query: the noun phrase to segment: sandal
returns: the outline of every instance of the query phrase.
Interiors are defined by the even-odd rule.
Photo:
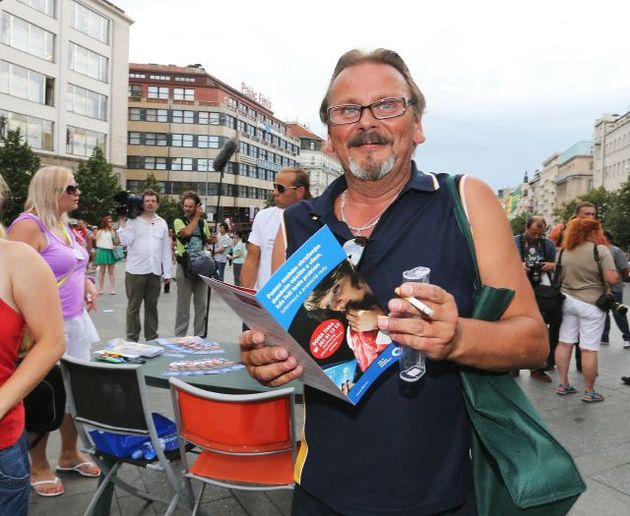
[[[55,476],[53,480],[42,480],[29,483],[37,495],[44,497],[55,497],[64,494],[64,488],[59,478]],[[61,490],[55,491],[45,491],[41,489],[41,487],[48,486],[53,486],[51,485],[60,486]]]
[[[56,471],[61,472],[75,472],[84,477],[96,478],[100,476],[101,471],[95,463],[89,462],[83,462],[74,466],[63,467],[59,466],[56,467]]]
[[[577,389],[569,384],[559,384],[557,388],[556,389],[556,393],[559,395],[565,395],[577,393]]]
[[[602,402],[604,401],[604,397],[600,394],[595,392],[596,391],[585,391],[583,398],[582,396],[582,401],[590,403],[595,402]]]

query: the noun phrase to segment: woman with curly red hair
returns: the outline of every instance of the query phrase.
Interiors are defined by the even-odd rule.
[[[598,370],[598,359],[597,354],[605,321],[605,312],[596,306],[597,299],[607,290],[608,286],[619,282],[613,259],[607,247],[599,244],[602,234],[602,227],[600,222],[592,218],[575,218],[569,224],[563,240],[562,250],[558,257],[559,271],[559,282],[566,298],[563,304],[563,317],[555,359],[560,378],[560,383],[556,390],[557,394],[564,395],[576,393],[577,389],[568,383],[568,370],[573,347],[578,341],[582,354],[582,368],[585,392],[582,400],[586,402],[596,402],[603,401],[604,397],[593,389]],[[602,275],[600,275],[597,259],[601,262]]]

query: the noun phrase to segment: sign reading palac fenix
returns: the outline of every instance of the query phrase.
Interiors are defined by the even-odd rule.
[[[247,83],[241,82],[241,92],[246,96],[257,102],[263,106],[271,110],[272,106],[270,99],[263,95],[257,92],[251,87],[246,84]]]

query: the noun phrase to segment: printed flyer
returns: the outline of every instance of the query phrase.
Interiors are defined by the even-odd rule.
[[[377,317],[383,313],[367,282],[360,275],[328,227],[324,226],[291,256],[283,266],[276,271],[259,292],[255,292],[201,276],[203,280],[217,292],[232,309],[250,328],[265,333],[268,344],[286,347],[304,369],[302,379],[306,384],[345,400],[355,405],[383,371],[398,361],[398,348],[387,335],[379,331],[376,324]]]

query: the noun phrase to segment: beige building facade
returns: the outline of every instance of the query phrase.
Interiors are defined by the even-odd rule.
[[[300,150],[300,140],[289,134],[287,124],[273,116],[269,101],[244,85],[239,91],[207,73],[200,65],[181,67],[173,65],[141,64],[130,64],[128,72],[129,83],[127,157],[127,189],[133,192],[141,192],[148,175],[153,173],[167,195],[175,197],[188,190],[194,191],[200,196],[210,219],[228,220],[245,229],[250,226],[257,211],[264,207],[271,194],[277,172],[285,167],[296,166]],[[240,140],[237,151],[226,165],[223,177],[214,170],[214,161],[221,149],[229,139],[236,137]]]
[[[310,190],[313,197],[320,196],[330,183],[343,174],[343,170],[338,160],[334,154],[330,154],[326,152],[326,141],[298,123],[289,123],[289,134],[290,134],[300,139],[300,153],[298,161],[299,165],[309,173],[310,181]]]
[[[607,190],[613,191],[619,189],[623,183],[627,181],[630,176],[630,112],[623,115],[612,114],[614,115],[605,114],[594,123],[594,165],[593,184],[595,188],[602,186]]]
[[[558,176],[559,166],[558,162],[559,154],[555,153],[546,159],[542,164],[542,169],[536,172],[530,184],[530,213],[543,216],[549,226],[555,222],[553,212],[556,206],[556,186],[555,181]]]
[[[120,9],[108,1],[94,0],[3,0],[0,4],[0,135],[19,127],[27,142],[39,156],[43,164],[58,164],[75,168],[81,160],[88,159],[96,146],[102,147],[108,160],[123,180],[126,163],[127,116],[126,91],[128,69],[129,29],[133,21]]]
[[[558,156],[558,170],[555,182],[556,191],[555,198],[556,207],[560,207],[581,195],[588,193],[593,187],[593,146],[591,141],[582,141],[576,143]]]

